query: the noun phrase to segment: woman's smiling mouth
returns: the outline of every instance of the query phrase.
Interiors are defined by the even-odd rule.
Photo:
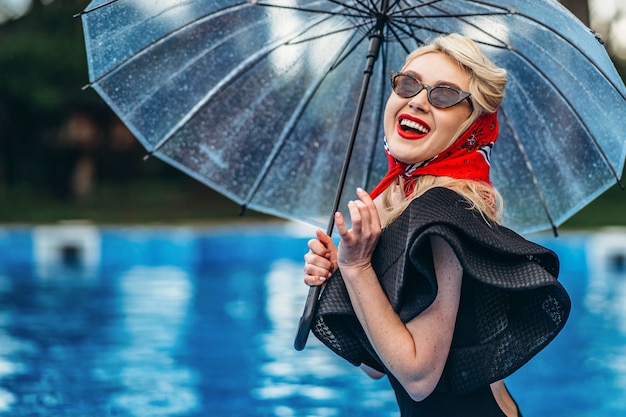
[[[419,119],[405,115],[400,115],[397,127],[398,134],[402,137],[406,139],[419,139],[423,137],[430,132],[430,127],[426,123]]]

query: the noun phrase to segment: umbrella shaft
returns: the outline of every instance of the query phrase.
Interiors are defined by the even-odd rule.
[[[345,156],[329,221],[327,231],[328,236],[332,235],[335,223],[334,220],[334,214],[338,211],[352,154],[354,147],[360,121],[369,86],[370,78],[382,44],[383,37],[382,34],[385,21],[381,16],[375,29],[370,36],[370,40],[361,91]],[[294,343],[294,348],[299,351],[305,347],[314,317],[320,295],[322,290],[321,286],[310,287],[303,313],[300,319],[296,337]]]
[[[373,71],[374,65],[378,57],[382,41],[382,31],[377,28],[371,35],[367,56],[366,65],[364,71],[364,76],[358,104],[354,119],[349,142],[347,147],[341,172],[339,179],[332,210],[327,229],[327,233],[330,237],[334,229],[334,214],[338,211],[351,159],[352,152],[354,148],[356,138],[369,86],[369,82]]]

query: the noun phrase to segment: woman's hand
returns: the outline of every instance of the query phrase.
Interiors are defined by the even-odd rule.
[[[319,229],[316,231],[317,239],[313,239],[308,242],[309,252],[304,256],[305,264],[304,268],[305,276],[304,281],[307,285],[312,286],[322,285],[332,274],[337,268],[337,249],[331,237]]]
[[[304,269],[305,275],[304,282],[310,286],[322,285],[338,267],[349,269],[368,269],[371,265],[371,257],[381,233],[381,227],[377,209],[373,201],[367,192],[359,188],[357,192],[359,200],[348,202],[348,207],[352,223],[352,228],[348,230],[343,217],[340,212],[335,214],[336,226],[341,238],[341,243],[338,250],[330,236],[320,230],[316,231],[317,239],[313,239],[308,242],[309,252],[304,256],[305,264]]]
[[[337,230],[341,238],[341,242],[338,252],[338,265],[343,272],[345,268],[354,269],[369,269],[371,266],[371,258],[381,233],[381,225],[377,209],[373,201],[367,192],[360,188],[356,190],[359,200],[349,202],[348,207],[352,223],[352,229],[347,229],[344,218],[340,213],[336,213],[335,219]]]

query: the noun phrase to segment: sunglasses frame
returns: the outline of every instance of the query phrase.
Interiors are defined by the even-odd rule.
[[[427,89],[427,98],[430,104],[437,108],[442,109],[450,108],[459,104],[465,100],[467,100],[472,112],[474,109],[473,104],[470,98],[471,93],[449,86],[432,86],[422,83],[409,74],[400,72],[392,71],[390,75],[393,92],[401,97],[406,98],[416,97],[422,90]],[[431,91],[436,88],[443,88],[451,90],[455,92],[459,95],[459,100],[451,105],[445,106],[440,106],[432,102],[431,97]],[[401,95],[396,92],[396,79],[400,76],[404,76],[409,78],[416,82],[417,84],[422,86],[415,94],[408,96]]]

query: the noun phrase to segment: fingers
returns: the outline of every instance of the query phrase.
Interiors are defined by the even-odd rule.
[[[351,221],[351,229],[347,228],[343,215],[336,213],[335,221],[341,240],[341,245],[338,251],[338,259],[337,264],[340,268],[345,267],[353,267],[366,266],[370,264],[372,255],[381,233],[380,221],[376,207],[373,201],[365,191],[359,188],[356,193],[359,199],[347,203]]]
[[[333,240],[329,235],[318,229],[316,233],[317,239],[310,240],[308,244],[309,252],[305,255],[304,278],[305,283],[310,286],[321,285],[326,281],[339,266],[338,253],[342,253],[342,265],[358,265],[368,263],[381,231],[380,221],[375,204],[367,192],[358,187],[357,192],[358,199],[347,203],[351,222],[351,229],[347,227],[345,219],[339,211],[335,215],[335,227],[341,238],[343,250],[338,250]]]
[[[327,257],[329,251],[327,247],[321,240],[317,239],[312,239],[308,241],[307,245],[311,253],[315,254],[322,257]]]
[[[310,287],[324,285],[326,282],[328,278],[326,277],[322,277],[315,275],[316,276],[309,275],[305,275],[304,279],[304,283]]]
[[[304,268],[305,276],[304,281],[308,286],[321,285],[331,276],[334,269],[332,260],[333,256],[332,252],[336,250],[334,243],[330,237],[320,230],[316,232],[318,239],[311,239],[308,243],[309,251],[304,257],[305,263]]]
[[[336,249],[335,244],[331,237],[320,229],[316,229],[316,235],[318,239],[324,246],[327,250],[331,252]]]
[[[330,268],[331,264],[329,260],[309,252],[305,257],[304,274],[305,272],[304,283],[310,286],[321,285],[331,276]]]
[[[367,192],[358,187],[357,192],[358,200],[348,202],[348,209],[350,214],[352,225],[351,234],[345,226],[345,222],[341,222],[342,226],[342,230],[338,229],[342,238],[360,239],[360,238],[378,234],[381,228],[380,221],[377,209],[373,201]]]
[[[359,197],[361,202],[365,205],[367,212],[369,221],[374,228],[380,228],[380,220],[379,216],[378,211],[374,202],[366,191],[360,188],[357,189],[357,194]]]

